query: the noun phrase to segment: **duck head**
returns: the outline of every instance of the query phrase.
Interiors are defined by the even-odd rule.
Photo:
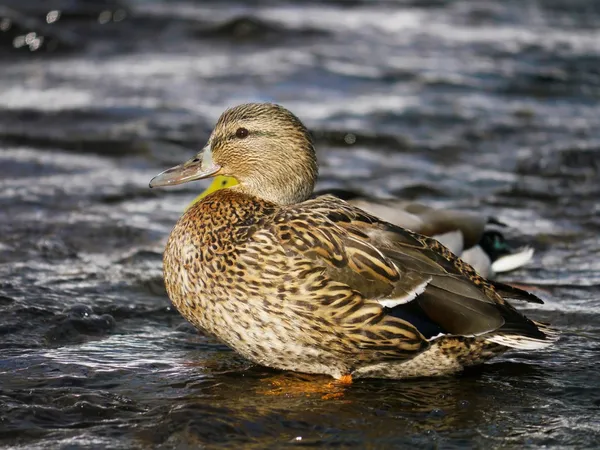
[[[227,110],[221,115],[205,147],[191,159],[158,175],[151,180],[149,187],[168,186],[220,175],[234,177],[238,182],[240,191],[281,205],[298,203],[309,198],[312,193],[317,177],[317,163],[312,139],[307,129],[297,117],[281,106],[269,103],[251,103],[237,106]]]

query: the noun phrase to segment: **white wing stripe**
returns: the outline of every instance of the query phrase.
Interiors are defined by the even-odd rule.
[[[419,284],[412,290],[405,295],[400,297],[390,298],[378,299],[378,302],[383,306],[387,308],[392,308],[401,304],[405,304],[415,299],[416,297],[424,292],[427,286],[432,279],[430,276],[429,278]]]

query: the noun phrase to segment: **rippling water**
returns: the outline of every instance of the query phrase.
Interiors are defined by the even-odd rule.
[[[598,376],[600,287],[600,113],[600,4],[594,0],[429,1],[164,1],[4,0],[0,14],[0,445],[15,448],[191,448],[198,447],[269,448],[291,446],[454,448],[594,448],[600,442]],[[359,381],[334,400],[279,392],[272,381],[283,375],[250,364],[213,340],[197,333],[171,308],[161,280],[161,254],[167,235],[182,210],[204,185],[198,183],[161,191],[148,190],[148,180],[157,172],[188,157],[202,144],[223,108],[246,101],[276,101],[290,108],[308,124],[317,138],[321,167],[320,187],[352,187],[375,195],[414,198],[436,206],[474,209],[499,217],[512,227],[512,238],[536,247],[534,262],[504,279],[530,285],[547,303],[525,307],[531,316],[557,325],[564,333],[557,347],[533,353],[514,352],[456,378],[420,381]]]

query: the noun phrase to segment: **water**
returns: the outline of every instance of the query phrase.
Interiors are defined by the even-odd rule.
[[[263,448],[335,446],[345,448],[594,448],[600,443],[598,376],[600,301],[600,114],[600,4],[594,0],[432,1],[164,1],[4,0],[0,17],[0,445],[9,448]],[[161,280],[161,254],[168,233],[186,204],[206,185],[199,183],[163,190],[148,190],[147,181],[161,170],[187,158],[203,144],[222,109],[241,102],[270,100],[284,104],[307,122],[317,139],[321,170],[320,187],[349,187],[380,196],[412,197],[436,206],[474,209],[499,217],[512,227],[511,238],[536,247],[534,262],[503,279],[528,284],[547,304],[518,306],[537,319],[551,322],[564,332],[558,346],[539,352],[514,352],[455,378],[417,381],[359,381],[331,400],[276,390],[277,372],[253,366],[207,336],[196,333],[170,306]]]

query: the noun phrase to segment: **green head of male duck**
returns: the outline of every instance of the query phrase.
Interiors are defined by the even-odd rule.
[[[309,198],[312,193],[317,177],[317,164],[312,139],[307,129],[296,116],[281,106],[268,103],[253,103],[238,106],[225,111],[219,119],[205,147],[191,159],[158,175],[151,180],[150,187],[174,185],[215,176],[235,177],[240,187],[246,193],[282,205],[298,203]]]

